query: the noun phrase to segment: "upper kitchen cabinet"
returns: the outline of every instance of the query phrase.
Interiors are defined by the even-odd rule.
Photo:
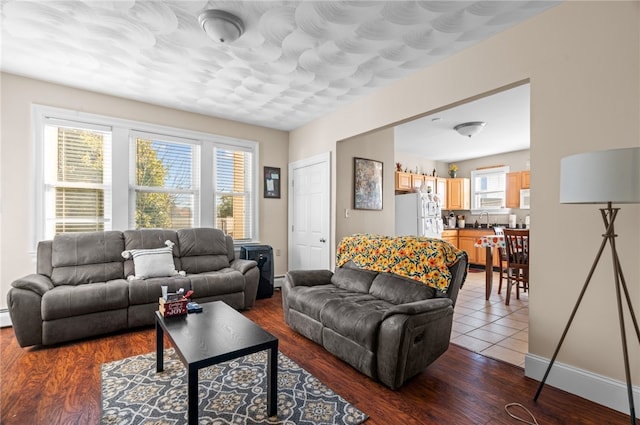
[[[447,180],[449,179],[437,177],[435,180],[436,193],[439,197],[441,201],[443,209],[447,209],[448,205],[447,192]]]
[[[530,171],[522,171],[521,174],[521,188],[524,189],[529,189],[530,187]]]
[[[399,192],[419,191],[424,183],[426,189],[430,188],[432,193],[435,193],[439,195],[442,202],[446,202],[447,184],[447,179],[443,178],[406,172],[396,171],[395,174],[395,190]]]
[[[446,179],[447,183],[446,204],[448,210],[470,210],[470,179],[466,178],[450,178]]]
[[[506,189],[506,208],[520,208],[520,189],[530,189],[530,171],[519,171],[517,172],[513,172],[507,173],[506,180],[507,178]]]
[[[407,172],[395,171],[395,191],[410,191],[412,188],[412,174]]]
[[[424,181],[424,176],[419,174],[411,174],[412,188],[416,190],[420,190],[421,187],[425,180]]]

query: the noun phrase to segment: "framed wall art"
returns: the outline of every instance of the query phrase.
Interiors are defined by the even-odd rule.
[[[280,168],[274,167],[270,167],[264,166],[264,198],[280,198],[281,178]]]
[[[354,209],[371,210],[383,210],[383,163],[379,161],[354,157]]]

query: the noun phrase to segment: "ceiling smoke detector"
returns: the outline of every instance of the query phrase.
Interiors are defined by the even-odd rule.
[[[473,122],[469,122],[458,124],[453,128],[461,135],[469,138],[479,133],[483,129],[487,122],[478,121]]]
[[[212,39],[221,43],[230,43],[238,39],[244,32],[244,24],[242,19],[226,11],[215,9],[203,11],[198,18],[200,25],[205,33]]]

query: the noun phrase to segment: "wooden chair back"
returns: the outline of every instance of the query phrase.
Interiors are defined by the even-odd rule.
[[[523,291],[528,291],[529,285],[529,251],[530,245],[529,230],[504,229],[504,233],[507,255],[507,292],[505,302],[508,306],[510,302],[511,287],[516,284],[516,296],[519,300],[519,291],[522,287]]]
[[[530,243],[529,230],[504,229],[504,233],[508,266],[510,268],[520,269],[528,271],[529,265],[529,251]]]

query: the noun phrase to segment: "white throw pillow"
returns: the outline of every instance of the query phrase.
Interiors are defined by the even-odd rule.
[[[172,248],[174,244],[168,240],[165,243],[167,247],[152,249],[134,249],[122,252],[122,256],[126,259],[132,258],[134,262],[134,275],[128,277],[129,280],[136,279],[145,279],[155,277],[166,277],[178,274],[175,268],[173,257]]]

